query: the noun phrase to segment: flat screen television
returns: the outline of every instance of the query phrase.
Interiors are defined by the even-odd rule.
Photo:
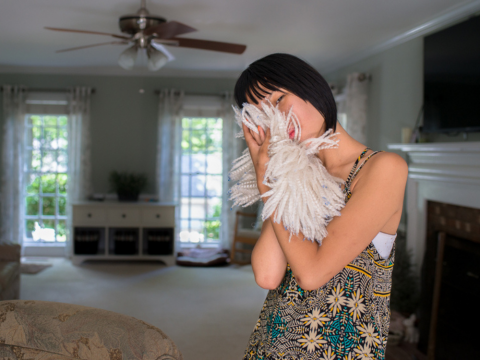
[[[476,16],[467,20],[435,33],[424,37],[424,118],[422,132],[471,132],[480,131],[480,16]]]

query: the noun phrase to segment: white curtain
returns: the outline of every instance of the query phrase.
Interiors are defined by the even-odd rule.
[[[25,183],[25,167],[26,163],[24,142],[25,130],[25,89],[21,86],[16,86],[4,85],[3,90],[3,127],[2,150],[2,173],[0,194],[0,224],[1,228],[0,239],[0,243],[7,241],[22,244],[24,236],[24,230],[25,226],[23,218],[25,211],[24,199]]]
[[[345,92],[345,105],[344,109],[346,117],[346,121],[347,125],[346,129],[347,133],[362,144],[366,144],[367,108],[368,77],[364,74],[360,73],[352,73],[347,76],[347,82]]]
[[[228,173],[232,166],[232,162],[241,155],[241,152],[246,146],[244,139],[235,138],[235,134],[242,130],[235,121],[235,115],[231,105],[234,104],[233,94],[230,92],[226,92],[223,101],[222,111],[223,125],[223,184],[222,215],[221,213],[221,244],[223,248],[230,249],[234,234],[235,216],[238,207],[232,208],[232,202],[228,200],[229,196],[228,190],[232,185],[228,179]]]
[[[164,202],[173,202],[177,203],[179,201],[180,181],[180,165],[182,125],[180,116],[184,95],[184,91],[177,91],[173,89],[163,89],[159,95],[159,112],[157,132],[158,132],[157,150],[156,189],[159,201]]]
[[[87,87],[77,87],[70,89],[68,101],[69,105],[68,130],[68,184],[67,197],[69,205],[67,211],[68,218],[67,225],[67,229],[71,229],[71,206],[73,202],[87,200],[93,193],[91,175],[91,162],[90,117],[90,100],[92,89]],[[71,254],[71,233],[67,237],[67,254]]]

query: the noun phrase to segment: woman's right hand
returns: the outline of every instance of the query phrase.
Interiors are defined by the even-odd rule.
[[[255,171],[258,189],[260,194],[262,195],[272,189],[264,184],[264,180],[266,171],[266,165],[269,160],[268,151],[270,138],[271,138],[270,130],[268,127],[266,133],[264,133],[262,128],[258,125],[259,131],[259,135],[252,131],[243,123],[242,123],[246,143],[248,147]],[[264,203],[266,200],[264,197],[263,199]]]
[[[259,146],[261,146],[265,140],[266,136],[261,126],[257,126],[259,132],[258,134],[253,131],[250,129],[248,129],[248,130]]]

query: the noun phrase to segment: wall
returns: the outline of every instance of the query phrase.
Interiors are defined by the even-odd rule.
[[[399,45],[333,72],[324,75],[327,81],[335,83],[341,88],[345,85],[347,73],[356,72],[364,72],[372,75],[369,86],[368,101],[367,145],[375,150],[384,150],[388,152],[387,143],[401,143],[401,127],[413,127],[423,102],[423,36]],[[425,141],[431,142],[480,141],[480,132],[469,133],[465,141],[463,135],[451,136],[444,134],[425,134]],[[405,203],[400,224],[400,230],[406,230]],[[398,153],[406,159],[406,153]]]
[[[413,127],[423,102],[423,37],[419,37],[367,58],[354,64],[324,75],[327,81],[343,86],[346,80],[346,75],[352,72],[364,72],[371,75],[369,90],[367,136],[367,145],[377,150],[387,150],[387,144],[401,142],[401,127]],[[467,140],[464,140],[463,135],[451,136],[444,134],[426,134],[426,142],[478,141],[480,141],[480,132],[468,134]]]
[[[11,74],[0,74],[0,84],[21,84],[32,87],[43,88],[61,88],[76,85],[86,85],[95,87],[97,91],[92,98],[92,131],[93,181],[94,191],[98,193],[109,192],[108,175],[111,170],[124,170],[144,172],[148,175],[149,184],[145,193],[154,193],[154,188],[157,104],[157,98],[153,93],[154,89],[167,88],[175,88],[197,93],[216,93],[226,90],[233,90],[235,79],[139,77]],[[401,127],[413,127],[423,102],[423,38],[416,38],[358,62],[333,72],[323,74],[328,81],[344,86],[347,73],[358,71],[371,74],[368,105],[367,145],[374,149],[387,150],[387,144],[400,142]],[[450,137],[444,134],[429,134],[425,140],[433,142],[465,141],[462,135]],[[480,141],[480,133],[469,133],[467,141]],[[141,87],[146,91],[143,95],[138,92]],[[0,116],[0,126],[4,122]]]
[[[157,116],[158,102],[153,90],[164,88],[184,89],[186,92],[212,94],[233,90],[235,79],[189,78],[142,77],[59,75],[33,74],[0,74],[0,84],[20,84],[33,88],[64,88],[77,85],[95,87],[96,93],[92,95],[91,108],[92,156],[92,172],[94,192],[99,193],[109,192],[108,177],[111,170],[143,172],[147,174],[149,183],[144,193],[154,194],[155,188],[154,184],[157,136]],[[3,129],[3,109],[0,101],[0,125]],[[138,89],[144,89],[144,93],[140,94]],[[0,136],[0,153],[2,141]]]

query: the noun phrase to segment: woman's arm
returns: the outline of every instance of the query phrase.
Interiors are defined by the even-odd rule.
[[[282,280],[286,270],[287,263],[282,249],[276,237],[270,218],[264,221],[263,224],[261,234],[254,247],[251,260],[256,282],[259,286],[265,289],[274,289],[278,287]]]
[[[289,231],[285,230],[282,223],[273,223],[274,233],[291,268],[299,285],[306,290],[315,290],[327,282],[363,251],[392,216],[401,209],[408,173],[408,166],[401,156],[393,153],[383,153],[370,160],[363,169],[363,174],[356,184],[351,198],[341,212],[341,216],[334,217],[327,227],[328,235],[324,238],[321,246],[308,240],[303,241],[303,235],[293,236],[289,242]],[[262,189],[259,183],[260,192],[263,193],[269,189],[268,186]]]
[[[251,260],[256,282],[259,286],[265,289],[274,289],[278,287],[282,280],[285,274],[287,262],[282,249],[277,239],[270,219],[267,219],[263,222],[261,234],[255,245],[252,254]],[[243,123],[243,129],[246,134],[246,140],[250,148],[255,144],[258,148],[265,140],[266,136],[261,127],[258,127],[260,134],[251,134]],[[263,178],[265,169],[261,170],[256,169],[256,173],[257,179]],[[271,190],[267,186],[265,190]],[[264,203],[267,200],[263,199]]]
[[[352,191],[352,196],[346,205],[341,211],[341,216],[334,217],[327,227],[328,235],[323,239],[322,246],[310,241],[303,241],[303,233],[293,237],[289,243],[290,234],[284,227],[282,222],[278,223],[271,222],[275,236],[283,252],[285,259],[289,263],[299,285],[306,290],[315,290],[326,283],[364,250],[393,215],[401,210],[408,173],[408,166],[401,156],[393,153],[381,153],[372,158],[363,169],[362,174]],[[263,194],[271,189],[262,182],[268,160],[268,150],[270,134],[269,128],[265,137],[261,130],[260,138],[254,137],[247,127],[243,124],[245,137],[255,168],[259,192]],[[270,218],[274,218],[275,212]]]

